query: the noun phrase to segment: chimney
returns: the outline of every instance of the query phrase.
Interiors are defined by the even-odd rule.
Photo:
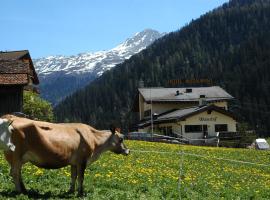
[[[141,80],[139,82],[139,88],[144,88],[144,82],[145,81]]]
[[[207,104],[206,99],[205,100],[206,96],[204,95],[200,95],[199,100],[199,106],[203,106]]]

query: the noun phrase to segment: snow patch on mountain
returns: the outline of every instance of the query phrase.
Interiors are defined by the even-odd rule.
[[[81,53],[77,55],[73,56],[51,56],[34,60],[34,64],[37,72],[40,76],[45,77],[54,73],[63,72],[60,74],[73,75],[81,75],[87,73],[95,73],[91,75],[99,77],[106,71],[112,68],[116,65],[131,57],[133,55],[141,51],[151,44],[157,39],[164,35],[154,30],[147,29],[143,31],[138,33],[137,33],[131,38],[127,39],[126,41],[121,44],[110,50],[104,51],[100,51],[92,53]]]
[[[40,86],[41,96],[55,105],[78,89],[83,87],[88,84],[96,78],[102,75],[105,71],[109,70],[128,59],[135,54],[141,51],[151,44],[157,39],[164,35],[154,30],[148,29],[138,33],[137,33],[132,37],[127,39],[126,41],[112,49],[105,51],[91,52],[81,53],[77,55],[69,56],[51,56],[33,60],[35,68],[40,80]]]

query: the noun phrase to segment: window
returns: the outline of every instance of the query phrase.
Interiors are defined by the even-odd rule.
[[[226,131],[224,132],[228,131],[228,125],[226,124],[216,124],[215,127],[215,132],[221,132]]]
[[[148,110],[144,111],[144,117],[152,116],[151,115],[151,110]]]
[[[185,132],[188,133],[195,133],[202,132],[202,125],[185,125]]]
[[[174,136],[173,135],[172,127],[171,126],[167,126],[165,127],[161,127],[159,128],[161,133],[164,135],[170,136]]]

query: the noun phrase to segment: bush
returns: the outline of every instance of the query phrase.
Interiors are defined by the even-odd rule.
[[[219,136],[220,141],[219,142],[219,146],[222,147],[242,148],[246,148],[246,147],[252,144],[257,137],[255,131],[248,131],[245,129],[239,129],[239,131],[237,132],[221,132]]]
[[[53,113],[51,104],[47,101],[42,99],[39,95],[33,92],[29,91],[24,91],[23,102],[24,100],[23,108],[23,112],[31,118],[33,118],[39,120],[49,121],[53,121]]]

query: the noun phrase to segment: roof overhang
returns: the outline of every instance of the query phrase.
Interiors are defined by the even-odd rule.
[[[228,116],[236,120],[236,116],[231,112],[229,111],[214,105],[207,105],[209,106],[195,107],[193,108],[198,108],[193,110],[195,111],[188,112],[185,114],[180,116],[166,117],[166,115],[160,114],[161,115],[157,116],[157,119],[153,120],[152,124],[158,124],[171,123],[175,123],[179,121],[183,121],[187,119],[188,118],[206,111],[215,111],[227,116]],[[138,124],[139,127],[146,127],[150,125],[151,125],[151,120],[147,120],[149,121],[145,121]],[[172,111],[171,113],[176,112],[178,111]],[[169,114],[171,114],[170,113],[166,113]],[[186,109],[181,109],[184,110]]]
[[[186,103],[197,103],[201,100],[199,99],[189,99],[185,100],[152,100],[144,101],[149,104],[152,102],[152,103],[169,104],[174,103],[175,105],[175,103],[179,104]],[[220,102],[232,100],[234,98],[211,98],[207,99],[209,98],[204,98],[204,101],[211,103],[216,102]]]

